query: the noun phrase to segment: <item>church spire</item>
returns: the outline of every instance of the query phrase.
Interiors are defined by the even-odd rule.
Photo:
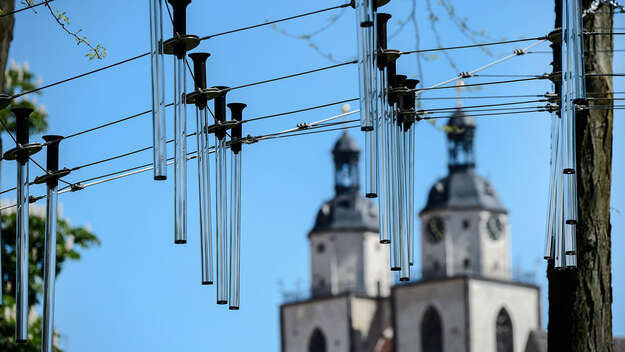
[[[457,96],[457,107],[455,111],[452,115],[447,125],[448,155],[448,162],[450,173],[458,170],[462,170],[475,167],[475,156],[473,148],[473,142],[475,130],[475,122],[473,117],[467,116],[462,108],[461,88],[464,84],[462,80],[459,80],[456,88]]]
[[[359,159],[360,149],[355,141],[345,132],[343,132],[342,136],[337,142],[332,152],[333,153],[335,168],[335,190],[337,195],[345,193],[354,193],[359,191]]]

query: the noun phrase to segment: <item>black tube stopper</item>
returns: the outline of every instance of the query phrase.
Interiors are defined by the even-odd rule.
[[[174,37],[178,36],[176,35],[182,36],[186,35],[186,8],[191,2],[191,0],[167,0],[171,5],[173,9],[173,33]]]
[[[409,93],[403,96],[402,97],[404,109],[411,111],[414,111],[415,107],[415,95],[414,90],[420,81],[416,79],[406,79],[403,84],[409,89]],[[405,119],[405,125],[403,129],[408,130],[414,122],[413,118]]]
[[[388,97],[388,101],[389,105],[393,105],[397,102],[396,99],[396,95],[392,93],[392,89],[396,87],[396,63],[395,61],[391,61],[386,65],[387,81]]]
[[[191,2],[191,0],[167,0],[171,5],[173,9],[173,34],[174,38],[180,38],[186,36],[186,8]],[[186,52],[187,48],[185,43],[181,41],[176,43],[173,49],[174,53],[178,58],[182,59]]]
[[[403,87],[404,87],[405,80],[407,79],[407,75],[395,75],[395,84],[392,88],[391,86],[391,92],[393,89],[397,89]],[[397,103],[399,111],[403,110],[405,108],[403,105],[404,102],[403,95],[396,92],[393,92],[389,94],[392,95],[395,102]],[[403,117],[400,113],[397,116],[397,123],[401,125],[403,121]]]
[[[216,88],[222,91],[214,100],[214,111],[216,123],[226,123],[226,95],[229,87],[223,86],[217,86]],[[222,127],[217,127],[215,131],[215,136],[219,139],[223,139],[226,135],[226,129]]]
[[[382,52],[387,49],[387,23],[392,16],[387,13],[376,13],[377,33],[377,61],[378,69],[382,70],[386,65],[387,61]]]
[[[192,53],[188,55],[192,60],[194,64],[194,76],[195,86],[196,90],[206,89],[207,74],[206,73],[206,62],[211,53],[198,52],[196,53]],[[195,103],[198,108],[202,109],[206,108],[207,104],[207,97],[199,95],[195,99]]]
[[[231,115],[232,119],[239,122],[238,126],[233,127],[231,136],[232,140],[231,145],[231,149],[233,153],[238,154],[241,150],[242,142],[241,144],[242,132],[242,127],[240,122],[242,121],[242,111],[247,105],[243,103],[231,103],[227,105],[231,111]]]
[[[15,116],[16,120],[16,142],[19,144],[24,145],[29,143],[29,118],[34,109],[22,107],[17,107],[17,108],[10,109]]]
[[[63,137],[59,135],[45,135],[41,137],[46,141],[47,145],[47,171],[49,174],[53,174],[58,170],[59,166],[59,144]],[[52,177],[47,179],[47,183],[48,187],[54,187],[58,185],[58,177]]]

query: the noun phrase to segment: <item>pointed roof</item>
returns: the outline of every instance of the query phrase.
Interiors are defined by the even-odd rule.
[[[361,152],[357,142],[345,131],[344,131],[342,135],[336,143],[333,149],[333,154],[340,152]]]

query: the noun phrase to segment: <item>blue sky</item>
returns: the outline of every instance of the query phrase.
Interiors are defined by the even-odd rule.
[[[281,291],[308,287],[308,246],[306,237],[320,204],[333,195],[331,149],[339,132],[262,142],[245,148],[243,184],[242,309],[235,313],[215,304],[215,287],[200,286],[200,273],[195,161],[189,163],[190,190],[189,245],[173,245],[173,169],[167,182],[154,182],[150,172],[60,196],[65,215],[75,225],[89,225],[102,241],[102,246],[85,253],[81,262],[68,264],[57,281],[56,326],[63,336],[60,343],[68,351],[196,350],[200,345],[223,351],[279,350],[279,305],[282,301]],[[542,257],[548,173],[549,117],[546,113],[479,118],[476,145],[478,171],[492,181],[510,212],[512,265],[535,273],[543,295],[543,317],[546,317],[546,282]],[[15,36],[9,57],[19,63],[28,61],[33,72],[49,83],[145,52],[149,49],[147,1],[92,1],[62,0],[51,3],[54,8],[67,12],[73,29],[81,28],[90,41],[103,43],[109,54],[105,61],[87,61],[84,48],[67,37],[43,8],[16,14]],[[280,29],[296,35],[309,33],[329,22],[329,16],[341,14],[336,24],[314,37],[315,45],[341,62],[356,56],[354,12],[348,8],[280,24],[274,30],[267,27],[209,39],[197,49],[212,53],[208,61],[208,84],[233,86],[332,64],[304,41],[280,34]],[[47,90],[38,99],[49,112],[50,133],[65,135],[148,109],[150,104],[149,59],[145,58]],[[249,105],[243,116],[252,117],[352,98],[357,95],[356,67],[352,65],[306,76],[234,91],[228,95],[229,102],[240,101]],[[543,35],[553,28],[553,5],[551,1],[507,2],[486,0],[453,2],[459,15],[468,18],[471,28],[485,31],[490,37],[513,39]],[[195,0],[188,9],[188,32],[204,35],[336,5],[336,1],[295,2],[286,0],[210,2]],[[148,115],[61,143],[61,165],[69,167],[151,145],[151,121]],[[418,142],[416,184],[417,208],[421,207],[433,182],[447,173],[444,134],[426,122],[417,129]],[[625,251],[625,116],[617,109],[614,120],[612,211],[613,254]],[[492,48],[493,58],[476,49],[449,52],[459,69],[453,69],[441,54],[430,55],[423,61],[424,83],[430,85],[486,64],[513,51],[515,44]],[[340,113],[339,106],[245,125],[243,133],[255,135],[291,128],[298,122],[319,120]],[[487,74],[541,74],[550,71],[551,55],[534,54],[518,57],[483,72]],[[614,334],[625,336],[625,256],[613,255]],[[548,81],[534,81],[488,87],[464,95],[541,94],[551,90]],[[74,181],[152,161],[150,152],[144,153],[73,173],[66,179]],[[465,45],[469,40],[449,21],[442,8],[433,2],[443,45]],[[416,2],[421,49],[436,47],[424,1]],[[389,47],[406,50],[415,49],[415,30],[410,22],[389,42]],[[410,10],[411,0],[394,0],[383,10],[392,14],[391,34]],[[411,55],[398,60],[398,71],[415,78],[418,61]],[[15,184],[15,165],[5,163],[2,190]],[[625,72],[621,53],[615,53],[615,72]],[[452,106],[452,101],[423,103],[425,108]],[[423,96],[454,96],[454,90],[430,92]],[[624,78],[615,78],[615,91],[625,91]],[[625,17],[615,16],[615,27],[625,27]],[[616,38],[615,49],[625,49],[625,41]],[[42,194],[45,190],[33,186],[32,195]],[[171,82],[171,63],[169,59],[167,80]],[[169,136],[173,136],[173,124],[169,119]],[[550,50],[545,43],[534,50]],[[355,130],[351,134],[363,142]],[[35,157],[43,162],[43,153]]]

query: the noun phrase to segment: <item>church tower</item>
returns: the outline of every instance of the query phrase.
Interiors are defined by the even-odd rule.
[[[333,148],[335,191],[334,197],[321,205],[313,227],[308,236],[310,249],[311,290],[310,299],[283,304],[281,308],[282,352],[324,352],[328,351],[361,352],[375,352],[383,331],[391,328],[390,307],[388,298],[392,284],[388,249],[379,243],[379,224],[377,207],[361,195],[359,180],[360,176],[359,161],[360,149],[357,144],[347,133],[343,133]]]
[[[421,257],[423,280],[393,287],[392,297],[394,316],[394,343],[396,352],[524,352],[530,333],[540,327],[540,297],[538,286],[512,281],[510,271],[510,233],[507,213],[491,183],[476,173],[476,159],[473,146],[476,128],[474,119],[458,107],[447,124],[448,175],[434,183],[430,190],[426,204],[419,215],[421,222]]]
[[[449,174],[436,182],[430,190],[427,202],[420,214],[421,224],[422,269],[424,278],[432,278],[450,276],[461,274],[470,274],[499,279],[510,279],[510,271],[509,236],[507,210],[503,207],[495,190],[491,183],[476,173],[474,147],[475,121],[458,108],[451,117],[447,127],[448,162]]]

